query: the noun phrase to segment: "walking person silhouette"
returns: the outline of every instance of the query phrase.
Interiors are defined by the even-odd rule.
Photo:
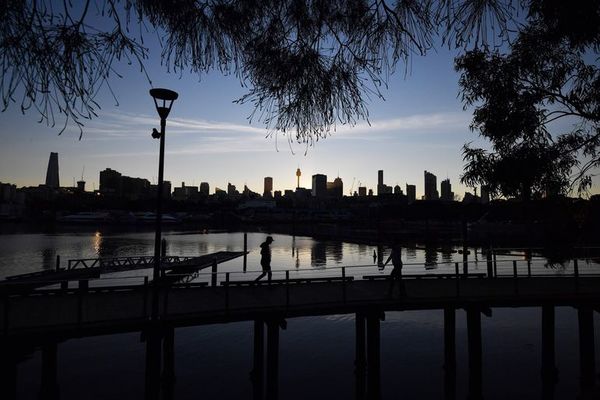
[[[259,281],[263,277],[268,274],[268,281],[270,282],[272,277],[271,266],[271,253],[270,244],[275,240],[271,236],[267,236],[266,241],[260,244],[261,250],[261,261],[260,261],[263,272],[254,280]]]
[[[406,295],[406,291],[404,283],[402,279],[402,270],[403,264],[401,258],[402,252],[400,244],[393,244],[391,252],[386,262],[378,269],[383,270],[388,263],[392,261],[393,268],[389,276],[390,284],[388,292],[388,295],[391,296],[393,291],[394,286],[397,280],[399,289],[399,294],[402,296]]]

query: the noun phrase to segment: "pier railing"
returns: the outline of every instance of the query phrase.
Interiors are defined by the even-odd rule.
[[[404,279],[438,278],[444,279],[477,277],[488,279],[544,277],[567,277],[580,278],[600,276],[600,258],[575,258],[557,265],[548,264],[544,258],[538,257],[499,259],[495,256],[491,258],[475,260],[415,263],[404,263],[402,273]],[[153,256],[127,257],[101,259],[77,259],[68,261],[68,270],[82,270],[100,267],[105,272],[119,272],[119,268],[130,270],[135,269],[148,269],[148,273],[126,276],[88,276],[54,279],[50,276],[36,281],[38,287],[44,287],[48,289],[63,289],[103,287],[119,290],[129,286],[149,285],[151,277],[151,269],[153,265]],[[360,264],[328,267],[306,268],[279,268],[271,270],[271,280],[279,284],[287,282],[291,284],[304,281],[335,278],[340,280],[346,278],[376,280],[388,277],[393,267],[390,263],[382,270],[382,264]],[[251,282],[261,274],[263,270],[232,271],[230,267],[218,272],[218,265],[214,262],[210,271],[203,270],[184,273],[168,273],[168,284],[172,286],[208,285],[215,286],[237,282]],[[163,267],[185,262],[194,258],[182,256],[163,257]],[[2,286],[6,288],[23,286],[22,283],[5,280]],[[269,280],[267,275],[257,285]]]

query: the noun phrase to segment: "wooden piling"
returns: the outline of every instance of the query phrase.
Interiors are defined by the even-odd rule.
[[[261,320],[254,320],[254,328],[253,369],[251,373],[251,377],[253,388],[253,400],[263,400],[264,372],[264,322]]]
[[[479,309],[475,308],[467,308],[467,328],[468,344],[469,388],[469,399],[478,400],[483,398],[482,391],[482,347],[481,324],[481,314]]]
[[[595,384],[595,350],[593,316],[593,312],[591,308],[587,306],[578,307],[579,342],[580,364],[580,377],[581,387],[584,391],[593,388]]]
[[[278,375],[279,353],[279,322],[276,320],[269,320],[267,323],[267,357],[266,380],[266,400],[276,400],[278,397]]]

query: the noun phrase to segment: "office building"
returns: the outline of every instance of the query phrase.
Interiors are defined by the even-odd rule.
[[[182,182],[181,187],[174,188],[173,195],[173,200],[183,201],[196,199],[198,195],[198,187],[194,186],[186,186],[184,181]]]
[[[264,180],[264,187],[263,196],[266,197],[272,197],[273,183],[273,178],[271,177],[265,177]]]
[[[394,189],[390,186],[384,184],[383,170],[379,170],[378,173],[377,196],[381,195],[392,194]]]
[[[228,183],[227,190],[227,194],[230,196],[235,196],[239,195],[239,193],[236,189],[236,186],[231,184],[232,183]]]
[[[338,178],[335,178],[333,182],[327,182],[327,192],[329,197],[336,198],[342,198],[343,196],[343,183],[341,178],[337,177]]]
[[[412,185],[406,184],[406,192],[407,200],[409,204],[415,202],[416,200],[416,185]]]
[[[424,187],[425,189],[424,200],[439,200],[439,193],[437,190],[437,177],[433,174],[425,170],[424,175]]]
[[[403,195],[403,192],[400,186],[399,185],[395,185],[393,191],[394,195]]]
[[[359,197],[363,197],[367,196],[367,188],[364,186],[360,186],[358,189],[358,195]]]
[[[139,178],[135,178],[127,176],[121,176],[121,185],[120,183],[121,190],[120,195],[124,198],[131,200],[138,200],[150,197],[151,190],[150,189],[150,183],[147,179]],[[152,195],[154,197],[154,191]]]
[[[312,196],[321,198],[326,197],[327,193],[327,176],[322,174],[316,174],[312,176]]]
[[[78,180],[80,181],[77,181],[76,191],[80,193],[86,192],[85,191],[85,186],[86,182],[82,180]]]
[[[446,179],[441,182],[441,200],[448,201],[453,201],[454,199],[454,193],[452,192],[450,180]]]
[[[199,188],[199,193],[204,196],[209,196],[210,192],[210,187],[208,182],[201,182]]]
[[[58,157],[58,153],[54,152],[51,152],[49,159],[46,175],[45,185],[50,188],[57,189],[60,187],[59,182],[59,170]]]

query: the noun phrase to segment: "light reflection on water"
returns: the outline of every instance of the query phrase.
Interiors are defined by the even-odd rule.
[[[96,232],[76,233],[0,235],[0,277],[55,268],[57,255],[61,257],[62,267],[70,259],[103,257],[104,258],[143,255],[153,255],[154,232],[116,233]],[[347,271],[349,275],[381,273],[373,266],[377,262],[385,262],[389,253],[388,247],[329,240],[318,240],[308,237],[274,234],[270,234],[276,239],[272,246],[272,267],[274,271],[288,269],[299,276],[314,273],[340,274],[339,266],[362,266],[366,267]],[[243,233],[205,233],[177,232],[164,232],[167,243],[167,255],[194,256],[221,251],[243,251]],[[402,257],[405,263],[405,273],[454,272],[454,263],[463,263],[462,248],[447,244],[435,245],[414,244],[404,246]],[[268,234],[248,233],[247,241],[248,245],[247,270],[250,275],[260,270],[260,255],[259,246]],[[479,249],[470,248],[467,258],[473,271],[483,272],[487,271],[486,260]],[[219,271],[233,273],[232,279],[248,279],[242,275],[243,259],[239,258],[219,265]],[[532,263],[535,270],[556,274],[570,271],[570,263],[553,269],[544,267],[546,260],[537,256]],[[498,255],[498,261],[520,259],[520,267],[525,268],[523,254],[509,255]],[[123,274],[128,276],[145,275],[142,270]],[[512,270],[511,263],[500,264],[509,274]],[[581,262],[580,268],[595,267],[599,265]],[[373,251],[381,254],[374,263]],[[411,267],[410,263],[422,265]]]

